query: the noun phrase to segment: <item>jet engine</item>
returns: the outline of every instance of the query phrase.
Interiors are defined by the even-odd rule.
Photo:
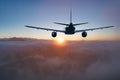
[[[52,32],[52,37],[56,38],[55,37],[57,36],[57,32]]]
[[[87,37],[87,32],[82,32],[82,37],[85,37],[83,38]]]

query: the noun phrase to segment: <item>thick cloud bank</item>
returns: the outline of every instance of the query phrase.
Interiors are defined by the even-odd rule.
[[[0,41],[0,80],[120,80],[120,42],[118,41],[87,41],[73,42],[69,42],[64,46],[60,46],[56,45],[51,41],[35,41],[24,40],[20,41]]]

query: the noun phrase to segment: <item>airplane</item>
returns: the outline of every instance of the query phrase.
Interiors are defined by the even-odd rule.
[[[79,32],[82,32],[82,36],[83,38],[87,37],[87,31],[91,31],[96,30],[110,28],[115,26],[109,26],[103,27],[93,28],[80,30],[76,30],[75,26],[87,24],[89,23],[87,22],[75,24],[73,24],[72,19],[72,8],[70,11],[70,23],[69,24],[63,23],[59,23],[55,22],[53,23],[66,26],[65,29],[66,30],[59,30],[55,29],[45,28],[40,27],[30,26],[26,25],[25,27],[31,28],[44,30],[49,31],[53,31],[52,34],[51,34],[54,39],[57,35],[57,32],[59,32],[63,33],[67,35],[71,35]]]

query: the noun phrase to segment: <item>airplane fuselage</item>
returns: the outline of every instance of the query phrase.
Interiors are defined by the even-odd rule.
[[[65,28],[65,34],[74,34],[75,32],[75,28],[71,22],[69,26]]]

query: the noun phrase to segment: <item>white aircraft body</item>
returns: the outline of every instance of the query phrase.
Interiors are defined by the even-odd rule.
[[[66,25],[65,30],[59,30],[47,28],[38,27],[32,26],[27,26],[29,25],[25,26],[25,27],[37,29],[45,30],[49,31],[53,31],[51,35],[53,36],[51,37],[56,37],[57,36],[57,32],[66,33],[64,34],[70,35],[80,32],[82,33],[82,37],[87,37],[87,31],[90,31],[104,29],[113,27],[115,26],[108,26],[104,27],[92,28],[88,29],[76,30],[75,26],[86,24],[88,24],[88,22],[75,24],[72,23],[72,8],[70,11],[70,23],[69,24],[63,23],[59,23],[55,22],[55,24],[64,25],[65,27]]]

